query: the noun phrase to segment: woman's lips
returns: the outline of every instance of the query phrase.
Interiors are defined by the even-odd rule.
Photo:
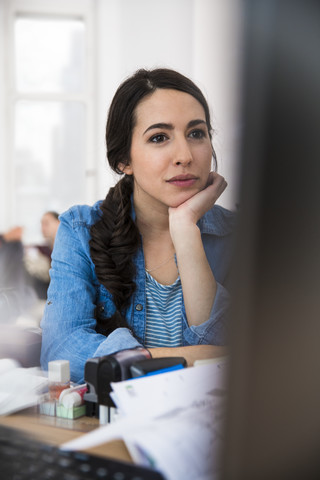
[[[180,187],[189,187],[193,185],[197,181],[197,177],[192,176],[188,175],[181,175],[170,178],[167,182],[173,185]]]

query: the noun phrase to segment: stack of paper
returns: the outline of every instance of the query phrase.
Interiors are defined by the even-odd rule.
[[[219,449],[221,445],[222,421],[224,417],[225,377],[225,361],[220,362],[184,369],[147,377],[142,377],[112,384],[113,392],[112,396],[118,408],[119,418],[113,423],[102,427],[86,435],[64,445],[63,449],[85,449],[116,438],[123,438],[133,458],[137,463],[150,466],[161,471],[168,480],[211,480],[218,471]]]

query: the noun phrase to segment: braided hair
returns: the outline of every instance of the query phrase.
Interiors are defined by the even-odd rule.
[[[135,112],[138,105],[144,98],[151,95],[156,90],[161,88],[178,90],[192,95],[204,108],[207,127],[211,139],[212,130],[208,105],[200,89],[188,78],[173,70],[160,68],[151,70],[141,69],[125,80],[119,87],[114,96],[109,109],[106,130],[107,159],[112,170],[118,174],[123,176],[115,186],[110,189],[105,199],[100,206],[102,214],[100,220],[91,227],[90,253],[98,279],[112,295],[116,311],[111,317],[104,320],[97,318],[97,322],[104,328],[106,335],[116,328],[127,325],[125,319],[125,311],[135,290],[135,268],[133,258],[140,244],[140,237],[138,229],[131,215],[132,209],[131,200],[133,192],[133,176],[123,174],[123,169],[130,164],[130,153],[132,133],[136,123]],[[213,149],[213,158],[216,163],[216,157]]]

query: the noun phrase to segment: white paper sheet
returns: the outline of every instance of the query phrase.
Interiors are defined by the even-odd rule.
[[[142,414],[149,417],[154,417],[177,408],[179,409],[209,402],[213,396],[218,395],[225,390],[225,369],[226,363],[223,359],[220,363],[202,365],[195,368],[188,368],[152,376],[141,377],[111,384],[114,393],[111,397],[115,400],[120,415],[133,415]]]

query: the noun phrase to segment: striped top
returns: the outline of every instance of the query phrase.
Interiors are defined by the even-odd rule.
[[[182,290],[180,277],[171,285],[163,285],[159,283],[146,271],[146,322],[145,345],[147,348],[158,347],[174,347],[182,345]]]

